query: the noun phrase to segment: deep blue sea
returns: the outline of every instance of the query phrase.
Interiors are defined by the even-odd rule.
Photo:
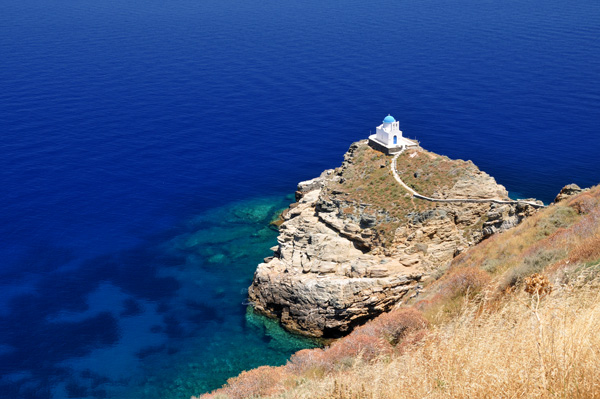
[[[297,182],[317,176],[324,169],[338,166],[351,142],[367,137],[388,113],[400,121],[405,136],[418,139],[425,148],[455,158],[470,159],[508,188],[513,197],[535,197],[549,203],[564,184],[594,185],[600,182],[600,2],[596,0],[353,0],[253,1],[229,0],[1,0],[0,9],[0,398],[185,398],[220,386],[239,371],[264,364],[283,365],[290,354],[313,343],[285,334],[276,324],[246,312],[246,291],[256,266],[276,243],[276,233],[268,224],[291,200]]]

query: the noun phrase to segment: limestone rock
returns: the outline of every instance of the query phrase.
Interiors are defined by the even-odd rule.
[[[256,311],[279,319],[288,330],[316,337],[338,337],[349,333],[353,328],[407,300],[420,282],[433,270],[447,265],[456,255],[490,235],[513,227],[535,211],[533,207],[523,204],[469,203],[435,203],[410,198],[405,191],[393,191],[397,184],[389,172],[389,166],[382,170],[381,165],[389,165],[389,159],[369,148],[365,141],[352,144],[341,167],[323,172],[320,177],[299,184],[295,202],[284,215],[273,256],[257,267],[248,296]],[[508,198],[506,189],[471,163],[460,161],[468,166],[460,179],[439,192],[442,198]],[[439,156],[424,152],[422,156],[435,160]]]
[[[563,187],[555,199],[554,202],[555,203],[559,202],[570,197],[583,191],[578,185],[573,183],[574,184],[570,184]]]

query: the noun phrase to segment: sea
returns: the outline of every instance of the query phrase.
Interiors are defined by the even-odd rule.
[[[324,169],[338,167],[351,142],[366,138],[389,113],[399,121],[405,137],[418,139],[424,148],[454,158],[469,159],[507,188],[513,198],[535,197],[549,204],[564,185],[574,183],[586,187],[600,183],[600,2],[596,0],[297,0],[1,0],[0,13],[0,398],[61,399],[65,398],[184,399],[217,388],[242,371],[262,365],[283,365],[293,352],[319,344],[284,332],[275,321],[256,316],[247,306],[247,290],[256,267],[276,244],[277,230],[270,224],[291,201],[298,182],[318,176]]]

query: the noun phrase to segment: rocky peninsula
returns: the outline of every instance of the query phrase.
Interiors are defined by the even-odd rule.
[[[530,203],[510,201],[507,190],[469,161],[453,160],[418,147],[405,151],[394,159],[372,148],[363,140],[351,145],[340,167],[325,171],[318,177],[299,184],[295,202],[283,213],[277,246],[272,248],[273,254],[257,267],[249,293],[249,299],[257,312],[279,319],[284,327],[293,332],[313,337],[334,338],[348,334],[356,327],[418,295],[422,288],[422,282],[438,270],[445,268],[457,255],[493,234],[513,227],[535,212],[541,202],[530,199]],[[431,199],[484,199],[493,198],[510,202],[436,202],[416,197],[395,180],[392,167],[409,189]]]

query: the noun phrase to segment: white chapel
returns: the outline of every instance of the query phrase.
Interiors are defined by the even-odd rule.
[[[418,146],[418,142],[413,140],[408,139],[402,136],[402,132],[399,128],[399,122],[394,119],[390,114],[383,119],[383,123],[376,128],[376,134],[369,136],[369,143],[372,148],[385,153],[389,155],[400,151],[405,148],[416,147]]]

